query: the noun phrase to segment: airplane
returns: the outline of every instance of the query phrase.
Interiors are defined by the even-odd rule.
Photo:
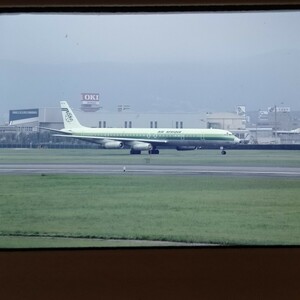
[[[80,124],[80,123],[66,101],[60,101],[64,125],[63,129],[59,130],[41,127],[43,129],[57,132],[52,136],[68,138],[73,138],[99,144],[106,149],[120,149],[125,147],[130,148],[130,154],[141,154],[141,151],[148,151],[149,154],[159,154],[159,148],[175,148],[179,151],[194,150],[208,144],[216,144],[220,145],[221,154],[225,155],[224,145],[232,144],[236,144],[242,141],[229,131],[218,129],[197,129],[151,128],[96,128],[86,127]]]

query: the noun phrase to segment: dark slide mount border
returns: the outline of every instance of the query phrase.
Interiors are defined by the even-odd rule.
[[[223,299],[298,299],[300,292],[299,278],[300,260],[300,247],[234,248],[218,247],[216,248],[184,248],[123,249],[23,250],[0,250],[0,299]],[[0,13],[20,13],[24,12],[63,13],[102,13],[189,12],[206,11],[210,12],[291,10],[300,9],[300,1],[227,1],[223,0],[205,1],[183,1],[107,0],[63,1],[38,0],[32,1],[0,0]]]

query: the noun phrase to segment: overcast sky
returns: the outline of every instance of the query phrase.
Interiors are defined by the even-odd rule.
[[[53,15],[21,14],[0,16],[0,69],[0,85],[1,115],[9,109],[33,107],[58,106],[59,100],[64,97],[74,106],[80,106],[80,92],[100,92],[103,107],[111,111],[117,104],[125,101],[137,109],[141,108],[144,100],[150,103],[158,102],[167,105],[186,101],[188,107],[206,110],[233,110],[234,105],[244,104],[251,109],[262,109],[273,103],[279,105],[281,102],[295,110],[300,110],[300,72],[299,68],[300,50],[300,12],[270,12],[268,13],[218,13],[117,15]],[[140,85],[155,72],[144,74],[142,68],[135,69],[136,66],[157,65],[157,73],[166,74],[159,80],[166,80],[166,84],[156,88],[157,82],[153,81],[153,93],[143,94],[135,84],[128,84],[125,70],[123,79],[118,77],[120,68],[124,64],[132,66],[130,76],[132,82],[136,81]],[[73,71],[80,73],[74,82],[74,74],[62,72],[62,66],[74,66]],[[111,71],[109,84],[107,74],[100,68],[103,64]],[[185,71],[184,77],[178,65],[188,64],[190,69]],[[99,80],[95,80],[96,73],[93,67],[99,71]],[[214,89],[208,88],[210,81],[214,81]],[[90,65],[93,78],[88,81]],[[185,86],[183,82],[193,81],[193,85]],[[81,73],[79,66],[83,66],[85,73]],[[113,70],[117,71],[115,83]],[[255,83],[257,73],[260,82]],[[59,65],[57,74],[53,71]],[[26,82],[22,84],[21,74]],[[168,66],[168,72],[163,66]],[[68,82],[68,76],[73,82]],[[120,94],[115,90],[120,89]],[[47,74],[47,66],[50,70]],[[154,108],[150,105],[149,110]]]

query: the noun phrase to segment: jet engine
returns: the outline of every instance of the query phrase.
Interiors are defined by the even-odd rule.
[[[103,148],[108,149],[119,149],[124,147],[124,144],[122,142],[116,141],[109,141],[103,144]]]
[[[139,142],[134,144],[133,144],[131,148],[132,149],[135,151],[151,150],[152,149],[152,145],[149,143]]]

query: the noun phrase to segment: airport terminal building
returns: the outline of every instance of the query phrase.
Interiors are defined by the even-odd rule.
[[[245,118],[234,113],[215,114],[211,113],[140,113],[127,111],[113,112],[104,112],[100,111],[92,112],[88,112],[72,108],[81,124],[85,126],[97,128],[217,128],[231,130],[240,130],[245,129]],[[47,127],[56,129],[60,129],[64,127],[60,108],[41,108],[37,109],[10,110],[9,125],[24,128]]]

